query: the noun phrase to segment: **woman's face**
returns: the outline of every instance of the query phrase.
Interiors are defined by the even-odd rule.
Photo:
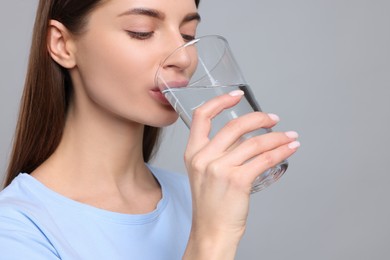
[[[76,65],[70,72],[74,85],[76,103],[87,104],[99,109],[103,109],[113,116],[139,123],[159,127],[168,125],[177,120],[177,115],[158,90],[154,82],[154,77],[160,63],[173,50],[194,37],[199,18],[194,0],[110,0],[97,8],[90,14],[85,32],[75,38],[75,53]],[[180,66],[187,66],[179,62],[171,66],[180,70]]]

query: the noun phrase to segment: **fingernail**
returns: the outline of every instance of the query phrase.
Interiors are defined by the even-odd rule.
[[[273,121],[278,122],[280,121],[279,115],[278,117],[276,114],[268,114],[268,115]]]
[[[231,91],[229,94],[229,95],[234,97],[237,96],[243,96],[244,95],[244,91],[240,90],[233,90],[235,91]]]
[[[285,135],[290,138],[293,139],[295,139],[299,137],[299,134],[297,132],[293,131],[287,131],[289,132],[285,132]]]
[[[291,149],[295,149],[299,147],[300,147],[300,142],[296,141],[294,141],[289,144],[288,145],[289,148]]]

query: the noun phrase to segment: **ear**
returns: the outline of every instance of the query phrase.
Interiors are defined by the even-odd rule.
[[[68,69],[72,68],[76,65],[75,54],[75,47],[73,39],[67,28],[61,23],[55,20],[49,20],[49,26],[47,38],[47,47],[50,55],[57,63],[63,67]]]

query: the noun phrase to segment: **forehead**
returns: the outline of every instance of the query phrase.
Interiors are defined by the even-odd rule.
[[[200,20],[200,18],[197,14],[197,9],[195,0],[103,0],[88,16],[86,26],[87,31],[93,27],[98,27],[102,28],[114,24],[119,24],[124,19],[128,19],[122,17],[145,17],[153,19],[158,18],[165,18],[158,20],[165,23],[182,25],[184,23],[195,20]],[[147,15],[138,12],[138,13],[133,10],[150,10],[156,14],[158,14],[158,17],[152,17],[155,16],[151,12]],[[134,15],[125,15],[127,14],[136,14]]]
[[[175,15],[179,15],[185,12],[194,12],[198,9],[194,0],[102,0],[98,6],[95,11],[99,11],[123,12],[127,9],[140,8],[144,8],[155,9],[165,13]]]

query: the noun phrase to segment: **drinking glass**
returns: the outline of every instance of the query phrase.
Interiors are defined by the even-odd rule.
[[[197,38],[191,41],[186,43],[175,50],[161,63],[155,77],[156,84],[160,89],[163,94],[187,126],[191,127],[192,115],[193,111],[207,101],[217,96],[236,90],[242,90],[245,94],[238,104],[218,114],[211,122],[211,129],[209,137],[211,138],[229,121],[242,115],[255,111],[261,111],[260,107],[251,89],[245,80],[239,66],[234,57],[227,41],[224,37],[217,35],[210,35]],[[284,161],[262,173],[261,172],[252,185],[251,193],[257,192],[269,186],[279,179],[284,173],[289,165],[286,159]],[[271,132],[271,128],[262,128],[245,134],[239,139],[245,140],[255,136]]]

